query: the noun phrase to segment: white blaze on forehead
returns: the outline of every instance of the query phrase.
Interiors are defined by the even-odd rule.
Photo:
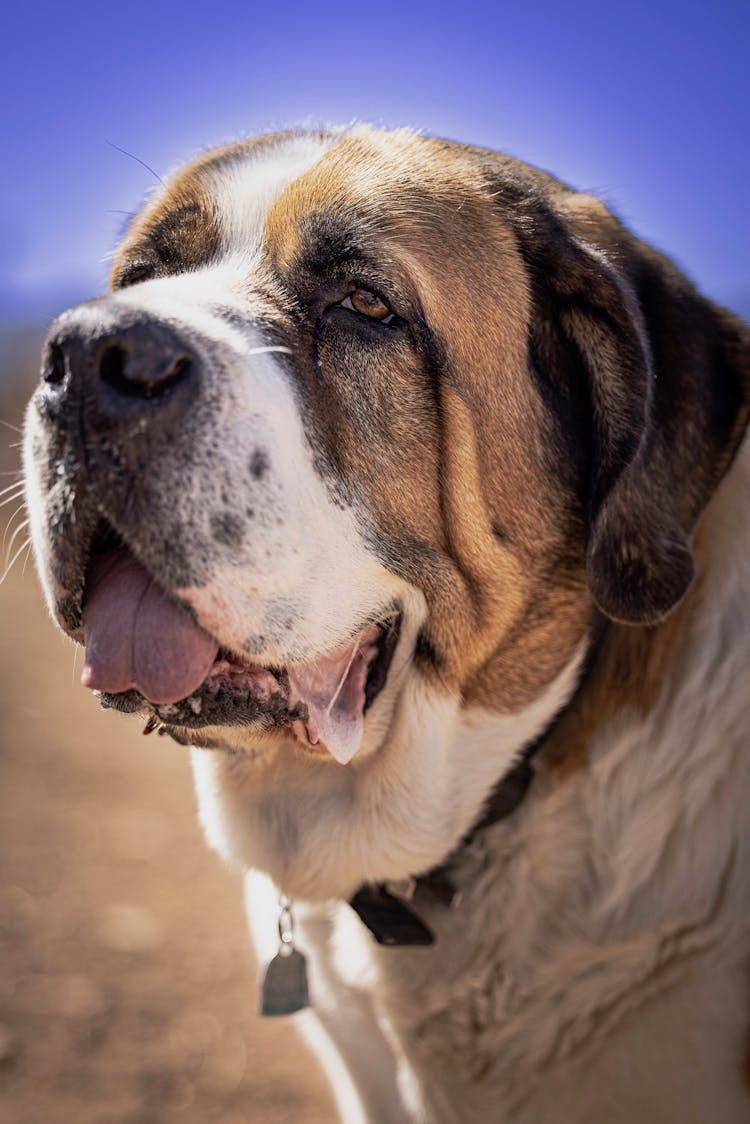
[[[297,136],[278,140],[229,158],[207,173],[207,181],[220,234],[220,246],[214,258],[203,267],[174,275],[154,279],[117,292],[114,296],[119,303],[146,308],[149,312],[166,320],[200,332],[206,337],[243,353],[248,348],[245,334],[221,315],[230,309],[250,319],[247,297],[247,286],[261,250],[267,214],[283,189],[315,164],[336,139],[313,136]]]
[[[271,207],[285,187],[314,166],[336,140],[335,136],[300,135],[283,138],[244,151],[239,144],[235,153],[202,172],[202,180],[210,195],[215,219],[219,228],[220,243],[217,253],[202,267],[162,278],[156,278],[112,294],[117,303],[143,308],[167,321],[198,330],[206,337],[242,352],[247,350],[246,336],[222,314],[229,310],[251,319],[251,312],[247,303],[247,287],[262,246],[266,218]],[[153,198],[150,210],[158,206],[169,189],[169,184]]]
[[[254,258],[261,249],[266,216],[274,202],[284,188],[315,165],[335,141],[336,137],[321,137],[314,135],[304,135],[278,141],[249,151],[246,156],[225,162],[211,174],[212,192],[220,233],[222,253],[231,255],[239,253],[245,258]]]

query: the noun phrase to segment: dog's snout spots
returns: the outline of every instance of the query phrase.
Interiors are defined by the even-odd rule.
[[[250,459],[249,466],[251,476],[256,480],[261,480],[268,472],[270,468],[270,460],[265,450],[258,448],[254,450]]]
[[[228,511],[211,516],[211,531],[216,542],[228,546],[237,546],[242,542],[244,531],[242,520],[236,515]]]

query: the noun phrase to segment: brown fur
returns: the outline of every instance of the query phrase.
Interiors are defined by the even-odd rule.
[[[270,147],[293,135],[288,132],[260,137],[210,150],[187,164],[169,180],[165,191],[158,193],[155,200],[143,207],[131,224],[115,255],[110,275],[110,286],[115,289],[147,277],[173,274],[208,264],[219,250],[220,236],[214,206],[212,176],[254,150]]]
[[[647,713],[656,703],[677,654],[683,632],[690,615],[694,596],[692,592],[666,621],[656,626],[627,626],[600,619],[602,633],[595,660],[584,689],[564,715],[544,744],[542,759],[562,781],[578,770],[586,767],[588,748],[596,733],[624,708],[632,707],[639,713]]]
[[[334,138],[314,166],[281,191],[267,216],[261,258],[247,278],[247,323],[281,344],[319,472],[340,504],[356,512],[371,551],[426,598],[427,618],[412,655],[419,670],[467,705],[513,714],[539,698],[586,640],[594,640],[585,679],[573,702],[553,726],[540,755],[555,785],[576,782],[593,738],[613,717],[660,706],[702,592],[699,521],[739,446],[750,413],[750,335],[738,320],[702,297],[669,261],[633,237],[601,203],[505,156],[427,138],[361,129]],[[133,223],[114,263],[112,287],[208,265],[225,249],[215,191],[220,173],[254,149],[283,143],[284,134],[210,152],[182,170]],[[397,331],[353,320],[341,302],[359,286],[376,292],[401,322]],[[230,550],[243,528],[223,518],[214,537]]]
[[[714,406],[702,389],[683,401],[669,387],[687,352],[673,354],[675,335],[700,336],[689,348],[693,368],[708,351],[742,349],[742,329],[723,312],[711,308],[666,261],[636,241],[597,200],[503,156],[407,134],[356,130],[336,141],[314,166],[283,190],[267,216],[264,260],[252,283],[256,304],[295,346],[301,393],[321,464],[347,500],[355,499],[372,517],[372,538],[392,568],[424,591],[430,612],[422,646],[432,654],[425,670],[468,701],[510,711],[533,699],[569,659],[593,619],[589,584],[608,615],[655,623],[681,598],[693,574],[688,536],[707,496],[729,462],[747,418],[747,402],[732,375],[716,381]],[[164,250],[165,231],[181,244],[180,270],[211,260],[219,240],[211,201],[210,176],[254,145],[272,145],[284,135],[210,152],[177,175],[164,195],[136,221],[115,263],[115,279],[128,262]],[[344,296],[349,279],[375,260],[395,311],[408,319],[415,311],[427,328],[421,338],[379,344],[377,365],[368,364],[359,345],[315,322],[322,308]],[[599,694],[619,696],[618,678],[650,697],[647,681],[665,661],[678,625],[673,621],[665,629],[609,630],[598,675],[577,725],[592,729]],[[679,432],[695,432],[699,412],[710,413],[710,424],[690,446],[691,471],[672,465],[651,421],[656,411],[662,433],[671,427],[670,414],[691,413],[691,423],[675,422]],[[673,318],[681,310],[666,344],[659,318]],[[175,233],[168,229],[174,212],[185,217]],[[687,455],[671,441],[669,458]]]
[[[281,194],[267,219],[268,257],[289,288],[295,288],[318,249],[311,214],[319,227],[347,220],[364,248],[374,247],[397,291],[406,292],[434,330],[431,343],[438,348],[441,371],[414,369],[414,359],[401,350],[379,360],[378,391],[384,398],[379,418],[369,415],[364,429],[359,399],[348,411],[345,394],[358,380],[340,354],[330,360],[322,347],[323,386],[313,388],[312,419],[324,398],[325,424],[319,426],[326,452],[345,481],[356,481],[360,496],[405,576],[425,590],[431,613],[427,641],[438,657],[440,680],[451,689],[503,709],[513,709],[537,694],[569,658],[585,629],[589,605],[566,568],[538,577],[549,557],[582,556],[583,542],[570,546],[570,504],[544,446],[545,411],[525,371],[529,311],[528,279],[513,233],[489,211],[481,178],[456,148],[448,166],[434,158],[440,143],[401,141],[395,158],[382,136],[369,134],[345,139]],[[433,386],[432,397],[415,403],[414,386]],[[554,631],[538,610],[557,610]],[[401,454],[396,465],[391,454],[395,437]],[[562,578],[572,588],[558,589]]]
[[[145,208],[135,219],[115,256],[111,273],[111,288],[119,288],[143,279],[195,267],[211,260],[219,248],[219,233],[214,214],[210,191],[205,181],[205,158],[182,171],[170,184],[167,192],[159,196],[156,203]]]

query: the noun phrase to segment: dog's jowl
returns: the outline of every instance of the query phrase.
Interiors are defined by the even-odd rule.
[[[599,201],[506,156],[412,134],[360,128],[346,132],[277,134],[210,152],[174,176],[134,218],[115,257],[110,292],[65,313],[51,327],[26,425],[24,456],[34,549],[49,609],[61,628],[86,649],[83,681],[107,706],[131,713],[192,749],[201,818],[210,845],[247,870],[248,918],[262,958],[275,960],[273,1011],[311,1005],[302,1018],[308,1042],[330,1074],[345,1123],[733,1124],[750,1119],[750,683],[750,451],[744,436],[750,407],[750,333],[739,320],[701,296],[671,262],[629,233]]]

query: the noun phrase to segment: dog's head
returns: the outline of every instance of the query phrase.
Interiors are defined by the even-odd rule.
[[[180,741],[235,751],[210,767],[225,804],[238,803],[233,836],[254,834],[250,856],[298,892],[337,892],[362,880],[414,873],[441,858],[471,823],[489,787],[521,744],[538,733],[571,694],[594,615],[651,625],[671,612],[693,580],[691,537],[704,506],[731,459],[746,419],[746,342],[735,320],[702,300],[669,263],[631,237],[599,202],[509,158],[408,133],[359,129],[346,133],[277,135],[211,152],[175,176],[135,217],[115,257],[111,293],[60,316],[46,341],[41,383],[28,412],[25,455],[34,546],[49,606],[60,627],[88,650],[83,680],[113,707],[154,716]]]

